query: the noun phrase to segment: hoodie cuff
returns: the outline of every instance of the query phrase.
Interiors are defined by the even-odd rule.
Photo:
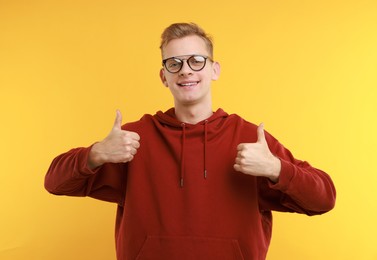
[[[100,166],[94,169],[90,169],[88,166],[88,160],[90,152],[94,144],[91,145],[91,146],[84,148],[79,152],[77,160],[78,164],[79,173],[84,176],[93,175],[97,173],[101,167]]]
[[[281,162],[281,169],[279,179],[277,183],[275,183],[271,181],[269,181],[269,187],[276,190],[280,190],[280,191],[284,192],[288,190],[291,182],[294,176],[294,167],[291,163],[280,158],[279,158]]]

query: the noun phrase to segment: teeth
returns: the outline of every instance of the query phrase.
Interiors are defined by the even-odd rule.
[[[185,86],[190,86],[198,84],[196,82],[192,82],[190,83],[183,83],[178,85]]]

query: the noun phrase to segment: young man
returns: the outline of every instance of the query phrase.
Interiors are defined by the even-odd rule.
[[[45,187],[51,193],[61,195],[88,196],[118,204],[116,223],[116,246],[118,259],[265,259],[272,232],[272,211],[295,212],[312,215],[325,213],[333,208],[335,203],[335,188],[329,176],[305,162],[298,160],[272,136],[263,130],[263,125],[256,126],[235,115],[229,115],[220,108],[213,113],[211,99],[211,81],[218,79],[220,72],[220,64],[213,60],[213,49],[211,40],[201,28],[194,24],[183,23],[170,25],[163,33],[161,46],[163,65],[160,74],[163,84],[171,90],[175,107],[163,113],[159,111],[154,115],[145,115],[138,121],[122,125],[121,113],[117,111],[115,122],[111,132],[104,140],[86,148],[76,148],[55,158],[46,176]]]

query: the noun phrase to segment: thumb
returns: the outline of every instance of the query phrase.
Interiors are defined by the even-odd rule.
[[[257,131],[257,139],[258,137],[257,141],[258,143],[262,143],[266,142],[264,131],[264,123],[262,123],[258,126]]]
[[[120,111],[121,110],[116,110],[116,116],[114,124],[113,129],[121,129],[122,121],[122,115]]]

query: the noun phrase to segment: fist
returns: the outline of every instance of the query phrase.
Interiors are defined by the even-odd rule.
[[[260,176],[267,177],[276,182],[280,174],[281,164],[280,160],[273,155],[269,149],[265,136],[264,131],[264,125],[260,124],[257,129],[257,143],[242,143],[237,146],[237,156],[235,160],[234,169],[245,174],[256,176]]]
[[[139,139],[140,141],[140,136],[135,132],[127,131],[121,129],[122,121],[122,114],[118,109],[116,112],[116,118],[113,126],[109,134],[104,140],[93,145],[92,149],[89,155],[89,159],[88,164],[90,168],[94,168],[99,166],[105,163],[123,163],[131,161],[134,157],[137,152],[137,150],[140,146]]]

